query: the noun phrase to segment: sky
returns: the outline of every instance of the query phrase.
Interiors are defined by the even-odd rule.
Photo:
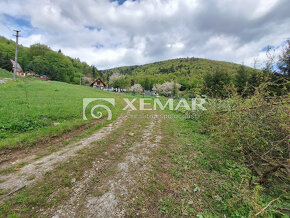
[[[13,29],[20,29],[22,37],[18,40],[20,44],[27,46],[37,43],[46,44],[54,50],[61,49],[64,54],[75,58],[79,58],[91,65],[95,65],[99,69],[104,69],[122,66],[143,64],[181,57],[196,57],[233,62],[253,67],[255,62],[257,67],[261,66],[266,56],[266,47],[270,46],[279,50],[285,41],[290,38],[290,0],[285,0],[0,0],[0,35],[15,40]]]

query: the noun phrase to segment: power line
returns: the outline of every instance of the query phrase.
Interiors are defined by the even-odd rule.
[[[18,44],[19,32],[22,32],[19,30],[14,30],[16,33],[17,34],[13,36],[16,36],[16,46],[15,59],[14,72],[13,76],[13,80],[16,81],[16,77],[18,65],[17,61],[18,59]]]

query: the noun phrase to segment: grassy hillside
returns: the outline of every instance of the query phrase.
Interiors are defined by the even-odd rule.
[[[83,104],[83,98],[112,97],[113,93],[102,92],[89,87],[73,85],[60,82],[46,82],[34,79],[22,80],[16,82],[8,81],[4,84],[0,84],[0,94],[1,98],[0,105],[0,149],[5,148],[11,148],[25,146],[29,146],[46,137],[56,136],[61,134],[65,131],[77,126],[90,122],[83,120],[82,110]],[[118,116],[118,108],[114,108],[113,116]],[[93,106],[90,104],[88,110]]]

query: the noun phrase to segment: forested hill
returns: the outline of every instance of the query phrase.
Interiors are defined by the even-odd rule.
[[[80,77],[99,77],[97,69],[93,66],[89,66],[86,62],[81,62],[78,58],[76,59],[66,56],[60,51],[54,51],[45,45],[39,44],[34,44],[29,47],[25,47],[19,44],[18,61],[24,71],[27,72],[32,71],[39,75],[43,74],[48,75],[49,79],[71,83],[80,84]],[[15,42],[0,36],[0,68],[7,69],[5,70],[11,71],[12,67],[10,60],[15,58]]]
[[[142,65],[128,66],[120,67],[104,70],[101,71],[104,73],[113,73],[118,72],[116,73],[135,75],[133,74],[144,73],[153,75],[156,74],[168,74],[177,72],[182,74],[186,74],[195,73],[193,74],[212,72],[217,69],[220,68],[227,71],[235,73],[240,65],[238,64],[228,62],[211,60],[207,59],[197,58],[177,58],[179,59],[174,59],[163,61]]]
[[[212,81],[216,81],[216,83],[221,83],[225,84],[235,80],[235,76],[240,72],[245,73],[250,75],[259,71],[252,68],[229,62],[217,61],[199,58],[178,58],[144,65],[121,67],[99,71],[100,73],[108,76],[114,73],[124,74],[127,79],[127,84],[129,81],[140,84],[147,90],[152,89],[153,85],[158,83],[161,84],[167,81],[174,81],[181,84],[181,91],[186,91],[192,93],[202,93],[202,89],[204,89],[204,84],[205,80]]]

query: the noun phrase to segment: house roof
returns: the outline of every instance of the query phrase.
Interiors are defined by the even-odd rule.
[[[100,82],[104,84],[106,87],[107,85],[107,83],[102,81],[100,78],[97,78],[96,80],[92,82],[91,86],[93,86],[95,82]]]
[[[16,68],[17,72],[23,72],[23,71],[19,63],[17,63],[17,70]],[[14,69],[15,67],[15,61],[11,59],[10,60],[13,66]]]

